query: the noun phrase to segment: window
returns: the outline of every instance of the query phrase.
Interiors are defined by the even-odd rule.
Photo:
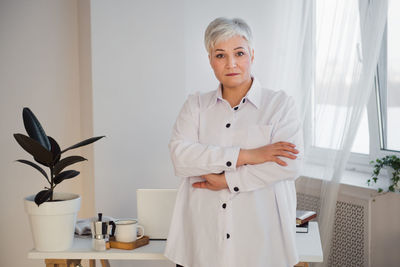
[[[400,13],[400,2],[391,0],[389,3],[387,26],[385,33],[381,56],[378,67],[378,79],[377,102],[379,110],[380,142],[380,148],[389,152],[400,151],[400,67],[400,52],[398,48],[400,47],[400,37],[398,33],[398,30],[400,26],[400,16],[397,15]]]
[[[348,99],[352,97],[352,82],[359,77],[359,69],[357,69],[361,64],[362,58],[361,53],[361,38],[360,21],[358,1],[341,1],[329,0],[327,1],[316,1],[316,42],[315,75],[315,85],[313,95],[313,109],[312,113],[313,121],[313,146],[318,148],[334,150],[341,146],[343,132],[345,128],[345,123],[349,118],[349,113],[353,111],[349,107]],[[361,122],[356,133],[356,138],[351,151],[360,154],[368,155],[370,151],[370,139],[367,107],[364,107]],[[344,25],[336,26],[338,21]],[[344,27],[345,23],[349,26]]]
[[[344,4],[337,1],[316,1],[316,48],[323,47],[317,52],[315,68],[315,88],[312,99],[313,103],[312,119],[313,123],[313,147],[320,151],[325,150],[333,151],[340,146],[340,137],[348,109],[347,105],[340,96],[346,94],[343,99],[347,98],[351,92],[343,90],[348,84],[357,69],[353,69],[342,62],[347,61],[352,62],[361,56],[361,32],[359,26],[358,1],[351,1]],[[375,76],[375,90],[371,95],[369,102],[363,110],[361,119],[351,151],[348,167],[354,170],[366,171],[370,172],[369,161],[381,156],[400,152],[400,49],[400,36],[397,32],[400,27],[400,1],[391,0],[389,4],[388,20],[380,57]],[[343,16],[343,22],[348,23],[348,28],[342,28],[340,33],[335,32],[336,28],[328,24],[325,16]],[[353,47],[353,49],[344,49],[342,43],[335,44],[332,40],[335,33],[349,39],[345,47]],[[330,10],[340,11],[342,14],[335,13],[329,14]],[[321,88],[328,88],[325,93]],[[318,45],[325,42],[327,45]],[[342,77],[346,77],[344,83]]]

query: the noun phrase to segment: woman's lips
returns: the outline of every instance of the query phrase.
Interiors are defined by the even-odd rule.
[[[226,74],[226,76],[235,76],[240,74],[238,73],[228,73],[230,74]]]

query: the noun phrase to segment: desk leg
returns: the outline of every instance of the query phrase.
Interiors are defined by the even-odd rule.
[[[309,264],[306,262],[301,262],[297,263],[294,267],[309,267]]]
[[[105,260],[101,259],[100,262],[101,262],[101,266],[104,267],[110,267],[110,264],[108,260]],[[96,263],[94,259],[90,259],[89,261],[90,267],[96,267]]]
[[[110,267],[110,264],[108,260],[102,260],[104,259],[100,260],[102,267]]]
[[[80,264],[82,260],[78,259],[45,259],[45,261],[46,267],[75,267],[75,266]]]

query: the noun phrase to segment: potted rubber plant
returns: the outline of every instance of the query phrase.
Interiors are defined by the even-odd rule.
[[[14,138],[21,147],[32,156],[34,161],[19,159],[15,161],[31,166],[41,173],[48,184],[44,189],[34,195],[29,196],[24,199],[24,205],[30,220],[31,229],[36,250],[41,251],[62,251],[70,248],[73,240],[76,218],[77,214],[80,208],[81,197],[77,194],[54,192],[55,187],[64,181],[78,176],[80,172],[75,170],[65,170],[69,165],[88,160],[83,157],[75,155],[62,158],[62,154],[67,151],[91,144],[105,136],[93,137],[85,140],[62,150],[54,138],[47,136],[39,121],[34,114],[28,107],[23,108],[23,120],[25,129],[28,135],[18,133],[14,134]],[[48,173],[43,168],[43,167],[48,168]]]
[[[400,158],[395,155],[389,155],[382,158],[379,158],[374,161],[369,162],[374,165],[373,173],[371,177],[367,181],[367,182],[369,186],[371,182],[377,183],[378,177],[382,169],[383,168],[387,169],[388,176],[390,177],[390,184],[387,190],[387,192],[400,192]],[[384,191],[382,188],[378,188],[378,193],[382,193]]]

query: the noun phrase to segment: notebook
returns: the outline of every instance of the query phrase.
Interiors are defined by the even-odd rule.
[[[145,235],[152,239],[159,239],[166,240],[168,235],[171,220],[176,198],[177,190],[175,189],[137,189],[137,206],[138,218],[139,224],[143,226],[145,231]]]

